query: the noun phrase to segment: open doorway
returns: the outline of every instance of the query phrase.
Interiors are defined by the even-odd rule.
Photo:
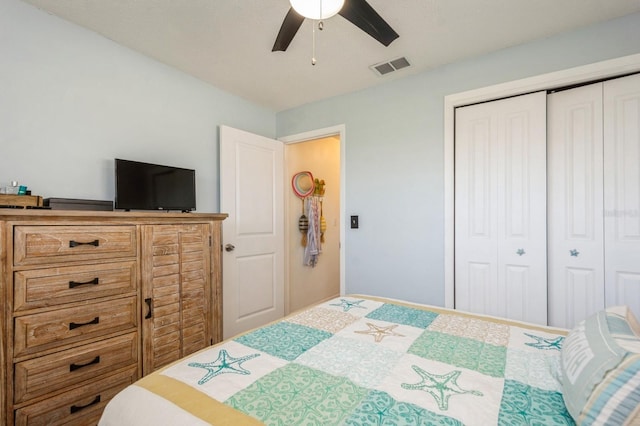
[[[324,194],[317,199],[324,231],[320,242],[321,250],[314,267],[305,263],[305,239],[300,228],[300,219],[303,214],[308,218],[309,214],[307,203],[295,193],[291,185],[285,188],[285,217],[286,251],[285,272],[287,285],[285,285],[286,312],[293,312],[307,306],[339,295],[341,290],[341,215],[341,181],[340,170],[341,148],[340,133],[313,139],[287,143],[285,147],[285,169],[289,183],[297,172],[309,171],[323,186]]]

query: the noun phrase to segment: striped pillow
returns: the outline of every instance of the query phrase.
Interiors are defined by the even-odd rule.
[[[565,340],[562,348],[563,396],[568,410],[579,425],[622,425],[640,422],[640,326],[627,306],[609,308],[586,319],[570,332]]]

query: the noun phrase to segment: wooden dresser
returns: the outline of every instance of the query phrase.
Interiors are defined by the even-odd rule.
[[[221,223],[225,214],[103,212],[0,209],[0,241],[1,341],[0,400],[2,404],[0,424],[33,425],[69,424],[88,425],[96,423],[106,403],[120,390],[145,374],[171,362],[221,340]]]

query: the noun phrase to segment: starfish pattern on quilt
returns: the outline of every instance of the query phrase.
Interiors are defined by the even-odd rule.
[[[223,349],[219,352],[218,357],[215,361],[204,363],[192,362],[187,365],[191,367],[202,368],[208,370],[207,374],[197,382],[200,386],[212,379],[212,378],[225,373],[232,373],[244,375],[252,374],[240,365],[244,362],[259,356],[261,354],[251,354],[243,357],[235,358],[228,354],[227,350]]]
[[[353,308],[357,308],[366,309],[364,306],[360,306],[360,303],[364,302],[364,300],[353,301],[349,301],[345,299],[340,299],[340,303],[330,304],[332,306],[337,306],[342,307],[344,312],[348,312],[349,310]]]
[[[376,325],[371,323],[365,323],[370,328],[367,330],[359,330],[353,332],[360,334],[372,335],[376,343],[381,342],[384,337],[393,336],[401,337],[405,337],[405,336],[394,331],[393,330],[399,325],[397,324],[385,327]]]
[[[527,336],[536,340],[536,342],[532,342],[524,343],[528,346],[533,347],[537,349],[544,350],[561,350],[562,344],[564,337],[560,336],[555,338],[546,338],[526,333],[523,333]]]
[[[428,372],[413,364],[412,369],[422,378],[421,382],[414,384],[401,383],[401,388],[409,390],[422,390],[432,395],[436,401],[440,410],[445,411],[449,409],[449,397],[462,394],[471,394],[477,396],[484,396],[482,392],[473,390],[464,390],[457,384],[457,380],[463,371],[455,370],[443,375],[439,375]]]

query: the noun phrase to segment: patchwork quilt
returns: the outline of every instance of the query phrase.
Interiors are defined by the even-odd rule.
[[[396,301],[363,296],[347,296],[325,302],[197,353],[148,376],[121,392],[106,407],[100,425],[166,424],[369,425],[569,425],[575,424],[564,405],[560,382],[560,351],[566,333],[561,330]]]

